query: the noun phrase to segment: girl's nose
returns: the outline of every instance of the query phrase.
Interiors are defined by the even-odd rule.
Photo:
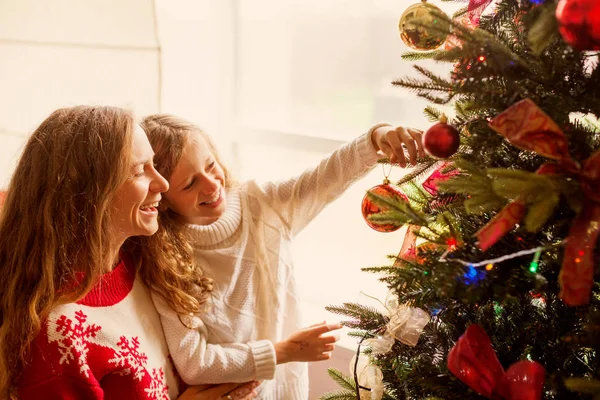
[[[219,183],[214,177],[208,176],[203,178],[202,180],[202,184],[200,190],[200,192],[204,195],[211,195],[215,193],[215,192],[219,187]]]

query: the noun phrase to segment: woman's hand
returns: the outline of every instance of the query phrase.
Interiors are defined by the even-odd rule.
[[[257,396],[257,392],[254,390],[259,384],[259,382],[253,381],[254,382],[242,383],[228,383],[216,385],[198,385],[189,387],[177,400],[248,400],[253,399]]]
[[[380,126],[372,133],[371,140],[376,150],[385,153],[389,158],[391,163],[398,163],[403,169],[407,165],[404,149],[404,145],[408,152],[410,164],[416,165],[417,155],[421,158],[426,156],[424,150],[422,143],[422,131],[411,128],[387,126]]]
[[[342,324],[327,324],[323,322],[298,331],[285,340],[274,345],[276,353],[277,364],[282,364],[288,362],[306,362],[326,360],[330,358],[330,353],[334,350],[335,344],[339,339],[339,335],[324,335],[327,333],[342,328]]]

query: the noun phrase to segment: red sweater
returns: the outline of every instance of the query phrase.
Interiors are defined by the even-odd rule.
[[[84,298],[76,303],[61,305],[52,311],[31,347],[30,363],[24,368],[18,387],[20,399],[175,399],[178,395],[178,387],[159,319],[148,290],[136,277],[135,270],[125,256],[123,261],[111,272],[103,276],[102,281]]]

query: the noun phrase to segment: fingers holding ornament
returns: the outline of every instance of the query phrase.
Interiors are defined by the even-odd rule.
[[[403,127],[399,127],[399,133],[398,137],[402,142],[400,146],[402,148],[403,143],[409,154],[410,165],[416,165],[417,157],[418,156],[417,151],[417,144],[415,140],[412,135],[408,132],[408,129]],[[404,149],[402,149],[402,153],[404,153]]]
[[[372,137],[372,142],[376,149],[384,153],[390,160],[392,164],[399,164],[403,169],[407,164],[407,157],[410,164],[416,165],[418,157],[423,157],[424,153],[422,141],[422,132],[416,129],[399,126],[397,127],[385,126],[381,126],[374,131]]]
[[[412,128],[408,128],[406,129],[410,136],[414,139],[416,144],[417,144],[418,156],[419,158],[423,158],[426,156],[422,141],[423,131]]]
[[[380,145],[380,149],[389,159],[391,164],[397,164],[402,168],[406,167],[406,159],[401,143],[395,144],[390,143],[389,139],[385,139],[387,140],[382,141]],[[399,146],[399,149],[394,148],[395,145]]]

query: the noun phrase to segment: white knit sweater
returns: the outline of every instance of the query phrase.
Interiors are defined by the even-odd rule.
[[[259,387],[259,398],[278,400],[308,399],[308,376],[306,363],[289,363],[277,366],[273,344],[304,327],[300,319],[296,282],[294,275],[291,251],[291,241],[326,205],[335,199],[352,183],[363,176],[375,166],[378,156],[371,142],[371,134],[378,124],[366,134],[343,146],[321,161],[317,167],[307,170],[298,177],[279,182],[260,185],[253,181],[242,184],[240,189],[228,193],[227,210],[213,225],[187,225],[186,230],[193,246],[198,263],[215,282],[209,309],[192,317],[191,329],[184,326],[175,312],[169,308],[163,299],[155,295],[153,299],[160,315],[170,352],[180,376],[187,384],[238,382],[265,380]]]

